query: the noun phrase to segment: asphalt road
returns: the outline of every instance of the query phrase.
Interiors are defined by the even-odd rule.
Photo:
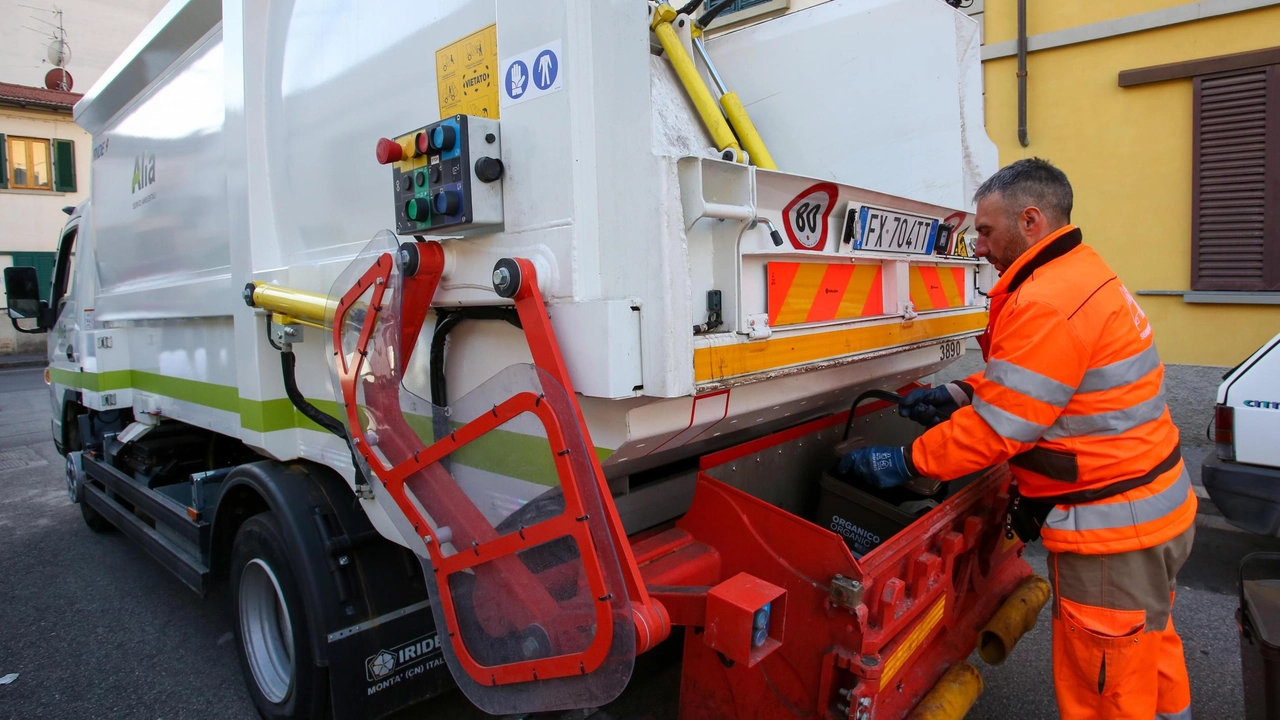
[[[234,652],[230,604],[224,590],[201,600],[119,533],[97,535],[89,530],[66,495],[62,464],[49,436],[50,405],[40,370],[0,371],[0,677],[18,672],[17,680],[0,686],[0,718],[101,718],[149,720],[187,718],[251,719],[256,716],[245,691]],[[1199,717],[1240,717],[1243,713],[1237,637],[1233,617],[1236,608],[1234,566],[1245,553],[1255,550],[1280,550],[1280,542],[1221,528],[1221,518],[1209,518],[1199,531],[1192,557],[1180,577],[1176,622],[1185,643],[1193,686],[1194,712]],[[969,718],[1054,718],[1047,612],[1004,667],[990,668],[975,659],[986,680],[986,690]],[[632,683],[621,698],[592,717],[660,720],[675,719],[679,680],[679,647],[671,642],[638,659]],[[456,692],[401,713],[396,720],[487,717],[470,707]],[[1032,564],[1044,573],[1043,553],[1036,547],[1027,551]]]

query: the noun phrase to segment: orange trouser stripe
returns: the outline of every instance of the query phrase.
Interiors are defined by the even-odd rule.
[[[788,325],[872,316],[883,314],[882,266],[868,265],[784,262],[771,262],[766,265],[769,323],[773,326]]]

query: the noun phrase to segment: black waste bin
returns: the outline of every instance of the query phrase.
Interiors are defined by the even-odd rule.
[[[1244,699],[1246,720],[1280,720],[1280,553],[1252,553],[1241,561],[1239,569],[1240,607],[1237,612],[1237,622],[1239,626]]]

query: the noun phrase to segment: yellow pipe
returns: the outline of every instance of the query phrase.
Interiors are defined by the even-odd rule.
[[[909,716],[908,720],[959,720],[966,715],[983,691],[984,684],[978,669],[966,662],[960,662],[949,670],[920,702]]]
[[[330,327],[289,315],[273,312],[271,315],[271,321],[277,325],[302,325],[324,330],[330,329]]]
[[[979,654],[985,662],[995,666],[1003,663],[1021,637],[1035,626],[1038,615],[1051,596],[1051,585],[1041,576],[1031,575],[1022,581],[988,623],[980,635]]]
[[[656,13],[652,27],[670,62],[710,134],[717,148],[721,151],[732,148],[741,158],[741,147],[710,91],[707,87],[692,58],[684,47],[671,23],[675,11],[663,4]]]
[[[776,170],[776,165],[741,101],[735,92],[728,92],[720,98],[720,103],[724,110],[729,122],[747,153],[752,164],[765,169]]]
[[[252,293],[252,306],[283,316],[292,318],[299,322],[317,327],[331,327],[336,312],[337,300],[322,294],[299,290],[255,281]]]

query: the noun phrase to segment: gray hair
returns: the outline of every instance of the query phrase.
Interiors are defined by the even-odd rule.
[[[1053,219],[1065,223],[1069,223],[1073,202],[1073,191],[1067,176],[1047,160],[1035,157],[1016,161],[1004,167],[987,179],[977,190],[974,197],[975,203],[984,197],[998,193],[1019,212],[1026,207],[1035,206]]]

